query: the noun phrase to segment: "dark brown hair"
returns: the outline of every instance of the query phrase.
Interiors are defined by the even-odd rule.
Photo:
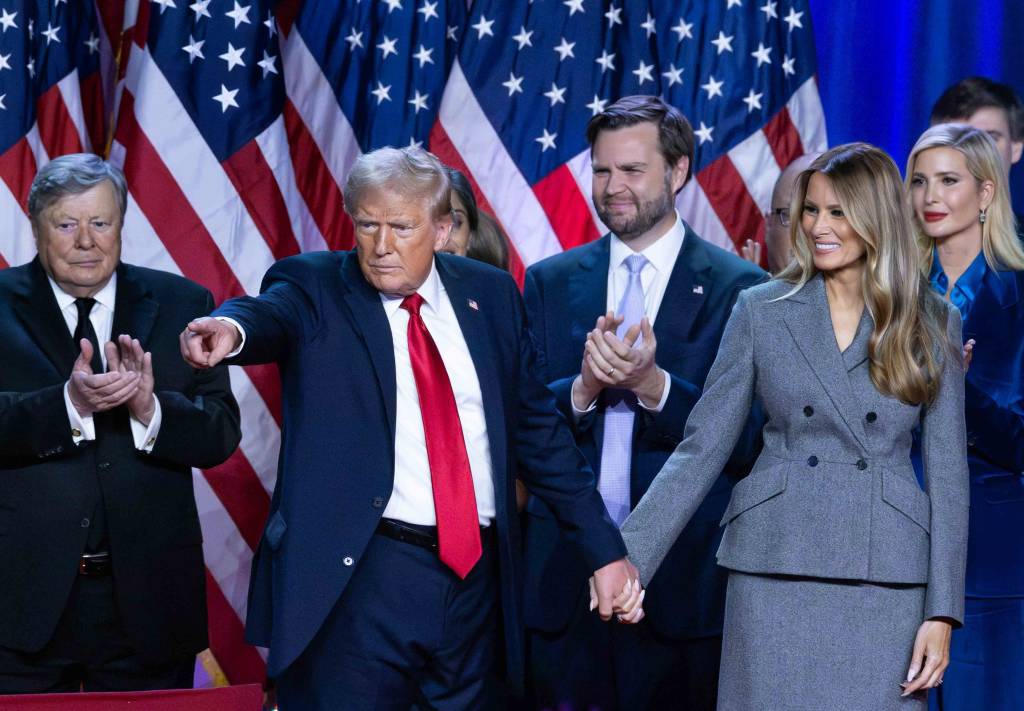
[[[1011,86],[997,82],[985,77],[971,77],[962,80],[946,89],[933,106],[930,119],[931,124],[954,122],[967,119],[979,110],[985,108],[996,108],[1005,110],[1007,114],[1011,141],[1024,141],[1024,104]]]

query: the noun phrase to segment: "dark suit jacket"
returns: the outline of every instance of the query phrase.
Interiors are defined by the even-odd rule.
[[[1024,595],[1024,551],[1019,543],[1024,524],[1024,332],[1024,271],[996,271],[989,268],[963,326],[963,340],[974,338],[977,343],[965,382],[965,407],[968,436],[968,459],[971,482],[970,534],[968,540],[967,595],[983,597],[1018,597]]]
[[[123,626],[139,655],[154,664],[206,648],[205,580],[199,524],[193,495],[191,467],[210,467],[223,461],[234,451],[240,439],[239,416],[225,368],[197,372],[183,363],[177,337],[190,318],[213,307],[211,293],[182,277],[125,264],[119,265],[112,334],[129,333],[153,354],[155,389],[162,411],[162,424],[151,455],[135,449],[126,406],[96,417],[97,440],[74,445],[62,391],[78,353],[39,261],[0,272],[0,463],[0,566],[5,584],[0,585],[0,647],[36,652],[49,640],[68,597],[88,533],[83,520],[93,514],[88,500],[98,481],[103,498],[113,563],[115,592]]]
[[[641,409],[635,423],[631,470],[631,500],[634,507],[682,437],[685,422],[700,393],[718,347],[726,321],[740,291],[767,278],[761,269],[700,239],[689,227],[668,284],[653,328],[657,341],[656,363],[671,377],[670,393],[662,411],[656,414]],[[572,422],[571,384],[580,371],[586,335],[606,310],[610,236],[544,260],[527,270],[525,293],[528,316],[543,363],[541,372],[557,397],[561,409]],[[652,626],[663,635],[676,638],[714,635],[721,632],[726,577],[713,558],[721,536],[718,524],[730,496],[732,481],[722,476],[650,584],[644,606]],[[578,539],[554,527],[548,507],[533,499],[527,505],[526,549],[527,565],[527,625],[550,632],[565,627],[583,592],[579,584]],[[595,411],[580,418],[575,427],[576,440],[595,470],[599,469],[603,429],[603,402]],[[756,454],[761,421],[756,414],[749,424],[729,473],[739,477]]]
[[[236,319],[246,331],[245,347],[234,360],[243,363],[278,362],[283,383],[284,424],[277,483],[265,532],[254,561],[246,631],[250,642],[269,647],[268,672],[277,676],[306,648],[354,574],[393,489],[396,393],[394,349],[389,324],[378,292],[362,277],[356,252],[323,252],[290,257],[275,264],[264,279],[261,297],[230,300],[214,314]],[[508,669],[512,684],[521,684],[523,661],[521,618],[521,547],[515,508],[514,477],[518,466],[533,493],[547,502],[567,526],[587,529],[586,573],[623,556],[624,546],[594,487],[593,478],[549,392],[535,376],[535,360],[518,290],[507,273],[460,257],[438,253],[435,262],[473,359],[481,388],[493,466],[501,598]]]

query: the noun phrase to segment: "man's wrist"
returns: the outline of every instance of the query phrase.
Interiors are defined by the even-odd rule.
[[[650,376],[643,381],[639,387],[634,390],[635,394],[648,409],[657,407],[661,400],[665,388],[666,374],[662,369],[655,366]]]
[[[585,412],[591,408],[599,392],[592,392],[584,385],[582,375],[575,377],[571,387],[571,396],[573,407],[580,412]]]

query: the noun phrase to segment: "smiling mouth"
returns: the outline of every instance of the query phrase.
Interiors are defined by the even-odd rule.
[[[824,242],[815,241],[814,244],[815,250],[819,252],[832,252],[837,250],[842,246],[838,243]]]

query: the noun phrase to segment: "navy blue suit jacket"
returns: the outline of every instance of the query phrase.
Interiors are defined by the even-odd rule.
[[[704,241],[687,227],[683,245],[668,283],[654,326],[657,343],[656,361],[671,377],[670,395],[659,414],[641,410],[635,422],[631,469],[631,505],[635,506],[683,436],[683,428],[716,355],[724,327],[740,290],[765,280],[766,274],[758,267]],[[541,372],[568,418],[572,423],[571,384],[580,371],[586,336],[606,309],[610,236],[541,261],[527,271],[525,290],[526,309],[542,363]],[[721,633],[726,575],[716,564],[715,555],[721,536],[719,523],[731,495],[732,481],[725,475],[719,479],[649,585],[645,605],[648,621],[659,633],[672,638],[707,636]],[[579,536],[559,529],[545,503],[532,498],[527,505],[526,543],[527,573],[526,621],[529,627],[553,632],[565,627],[584,592],[580,585]],[[595,470],[599,468],[603,429],[603,408],[600,399],[597,408],[574,423],[577,442]],[[748,470],[759,447],[762,419],[756,413],[750,420],[727,473],[738,479]]]
[[[1024,550],[1019,543],[1024,529],[1024,341],[1024,271],[996,271],[989,268],[963,326],[963,339],[974,338],[977,342],[965,382],[965,410],[968,435],[968,460],[971,480],[970,523],[968,542],[967,595],[983,597],[1019,597],[1024,595]]]
[[[283,389],[283,430],[277,482],[264,535],[253,562],[246,635],[251,643],[269,647],[268,672],[277,676],[305,649],[359,567],[360,560],[393,490],[396,394],[394,349],[390,327],[378,292],[363,278],[355,252],[301,254],[281,261],[268,271],[258,298],[245,297],[229,301],[214,313],[236,319],[246,331],[243,351],[231,361],[244,364],[274,362],[280,366]],[[521,544],[516,515],[514,482],[517,468],[534,495],[548,503],[567,527],[585,529],[588,544],[583,552],[588,572],[626,555],[623,542],[594,487],[594,475],[573,443],[572,434],[548,390],[535,376],[535,359],[518,290],[508,273],[462,258],[439,253],[435,261],[474,362],[481,388],[493,467],[503,628],[510,681],[519,687],[524,673],[521,610]]]

